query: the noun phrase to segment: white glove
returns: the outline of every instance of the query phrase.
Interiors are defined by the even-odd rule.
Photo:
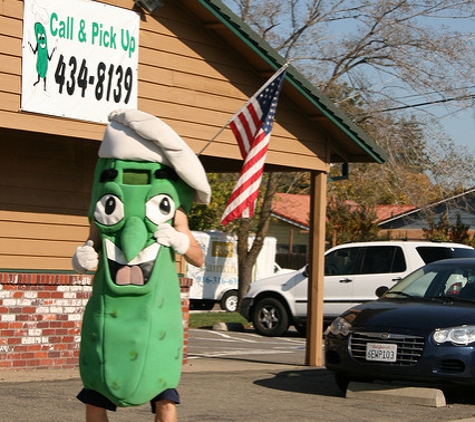
[[[97,267],[98,263],[98,254],[93,247],[94,243],[92,240],[88,240],[85,245],[78,247],[72,259],[72,265],[74,270],[79,273],[84,273],[93,269]]]
[[[190,245],[190,240],[187,234],[178,231],[169,224],[164,222],[163,224],[159,224],[157,229],[154,235],[158,243],[164,246],[171,247],[178,253],[182,255],[186,253]]]

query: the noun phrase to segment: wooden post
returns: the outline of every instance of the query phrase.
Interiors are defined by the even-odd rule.
[[[325,241],[326,205],[327,174],[323,172],[311,172],[311,179],[310,223],[309,242],[309,264],[308,287],[307,326],[306,359],[306,365],[311,366],[323,366],[323,356],[322,352],[323,344],[323,314],[324,292],[324,263]]]
[[[290,228],[289,235],[289,251],[288,249],[289,254],[292,254],[293,252],[293,237],[294,231],[293,233],[293,228]]]

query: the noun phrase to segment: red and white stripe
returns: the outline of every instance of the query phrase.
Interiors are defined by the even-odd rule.
[[[238,143],[244,162],[239,178],[229,199],[220,223],[224,225],[237,218],[249,218],[253,216],[259,192],[275,111],[286,67],[282,67],[262,86],[230,120],[229,125]]]
[[[222,218],[222,224],[225,225],[236,218],[250,218],[253,216],[256,203],[259,192],[267,151],[270,135],[267,135],[261,130],[256,143],[250,151],[246,158],[238,180],[229,199]]]

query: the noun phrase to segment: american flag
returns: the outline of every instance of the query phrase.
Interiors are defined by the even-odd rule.
[[[238,143],[244,162],[239,178],[229,199],[222,217],[222,223],[223,227],[236,218],[249,218],[253,216],[261,182],[264,165],[278,101],[286,71],[287,66],[284,66],[275,73],[244,105],[229,121],[229,125]]]

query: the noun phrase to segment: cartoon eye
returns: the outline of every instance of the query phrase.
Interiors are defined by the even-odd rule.
[[[146,214],[147,218],[155,224],[159,224],[171,219],[175,213],[175,204],[171,197],[167,195],[163,194],[159,194],[149,199],[146,204]]]
[[[122,201],[116,196],[111,194],[107,194],[100,198],[96,205],[94,216],[95,220],[102,224],[109,226],[117,223],[121,221],[124,217],[124,205]]]

